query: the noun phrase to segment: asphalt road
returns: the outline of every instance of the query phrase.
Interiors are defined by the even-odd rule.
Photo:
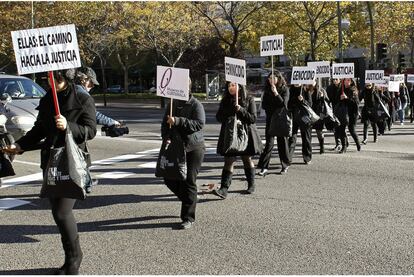
[[[294,162],[287,175],[278,175],[280,168],[276,152],[271,164],[271,175],[257,178],[257,193],[245,196],[246,183],[241,161],[238,161],[228,200],[220,200],[206,190],[204,184],[219,182],[223,159],[215,154],[219,126],[214,118],[217,104],[206,104],[207,122],[206,128],[207,152],[198,183],[200,189],[196,223],[191,230],[178,230],[180,203],[154,174],[155,161],[160,144],[159,134],[162,111],[152,104],[138,105],[132,103],[112,104],[107,108],[99,107],[100,111],[127,122],[131,134],[120,138],[97,137],[88,144],[94,161],[92,172],[99,182],[85,201],[78,201],[75,210],[84,257],[80,274],[134,274],[324,274],[413,274],[414,270],[414,177],[412,173],[414,162],[414,124],[397,125],[376,143],[372,143],[372,135],[360,153],[352,142],[347,154],[337,154],[331,151],[321,156],[314,136],[314,156],[312,165],[304,165],[298,144]],[[39,171],[39,153],[35,151],[17,157],[14,166],[18,175],[4,179],[0,192],[0,274],[46,274],[63,263],[63,254],[58,231],[53,221],[47,200],[37,198],[40,190]],[[333,134],[327,134],[327,150],[333,147]],[[264,119],[260,117],[258,126],[264,136]],[[362,136],[361,124],[357,131]]]

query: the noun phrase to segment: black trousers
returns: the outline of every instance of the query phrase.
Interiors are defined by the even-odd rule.
[[[377,123],[373,122],[372,123],[369,119],[363,121],[364,124],[363,129],[363,140],[366,140],[368,136],[368,126],[370,123],[373,131],[374,141],[375,139],[376,141],[378,132],[377,127]]]
[[[74,241],[78,235],[78,231],[76,222],[73,213],[73,209],[76,199],[64,198],[48,198],[51,204],[53,217],[61,235],[63,240],[70,241]]]
[[[182,203],[181,212],[180,216],[183,221],[189,221],[194,222],[196,217],[195,217],[197,198],[197,187],[196,180],[204,158],[205,148],[201,148],[187,153],[187,177],[185,181],[180,181],[174,180],[164,179],[164,181],[167,186],[178,198]]]
[[[307,162],[311,161],[312,157],[312,153],[311,134],[312,131],[311,126],[305,126],[301,124],[295,123],[295,120],[293,123],[292,135],[293,136],[289,138],[288,146],[289,144],[289,154],[290,160],[292,160],[294,153],[296,145],[297,139],[297,133],[300,128],[301,137],[302,141],[302,153],[304,161]]]
[[[349,116],[349,120],[348,129],[355,143],[359,146],[360,144],[358,136],[355,129],[357,122],[358,117],[357,114],[353,114]],[[338,130],[338,134],[341,141],[343,147],[346,146],[346,127],[345,125],[341,125],[336,129]]]
[[[262,169],[268,169],[270,162],[272,151],[274,147],[274,136],[269,135],[271,117],[266,117],[266,127],[265,131],[266,135],[266,143],[262,153],[259,159],[258,167]],[[288,137],[277,137],[277,144],[278,152],[281,164],[284,169],[290,165]]]

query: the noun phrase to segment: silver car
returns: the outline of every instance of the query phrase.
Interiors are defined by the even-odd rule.
[[[40,99],[47,93],[44,89],[30,79],[25,77],[19,76],[0,74],[0,95],[2,104],[5,105],[3,111],[5,116],[7,117],[6,126],[7,131],[17,140],[24,135],[32,128],[38,114],[38,110],[36,110]]]

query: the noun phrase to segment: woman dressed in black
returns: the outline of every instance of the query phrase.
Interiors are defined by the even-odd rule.
[[[357,150],[360,151],[361,147],[358,136],[356,132],[355,127],[357,123],[358,116],[359,100],[358,90],[353,80],[348,78],[343,80],[344,89],[344,93],[340,95],[340,102],[346,103],[348,110],[349,121],[348,128],[349,131],[356,144]],[[348,143],[346,133],[346,125],[341,124],[338,128],[339,136],[341,141],[342,147],[340,153],[345,153],[348,147]]]
[[[86,150],[84,142],[87,129],[87,139],[93,139],[96,133],[96,114],[95,105],[92,97],[84,93],[77,93],[73,82],[74,72],[72,69],[65,72],[55,72],[55,81],[61,116],[55,116],[53,100],[51,90],[40,100],[38,108],[39,111],[37,119],[32,129],[14,144],[5,149],[6,152],[20,154],[27,151],[41,148],[41,168],[45,170],[48,160],[51,146],[62,147],[65,143],[65,137],[66,129],[69,127],[76,142],[83,150]],[[69,275],[78,274],[83,255],[80,246],[77,225],[73,213],[73,209],[76,199],[68,198],[57,198],[52,195],[40,195],[49,198],[51,205],[53,217],[61,235],[61,239],[65,255],[65,264],[54,273],[57,274],[67,274]],[[43,143],[40,142],[45,139]]]
[[[180,134],[183,139],[186,153],[187,176],[185,181],[172,180],[165,178],[164,181],[167,186],[178,198],[182,203],[180,216],[182,221],[180,225],[180,229],[187,229],[191,228],[196,219],[197,187],[196,180],[204,158],[205,148],[203,129],[205,124],[205,113],[203,105],[194,97],[190,94],[189,100],[185,101],[175,100],[173,104],[173,116],[169,117],[170,105],[167,107],[161,129],[163,139],[169,134],[170,129],[170,125]]]
[[[302,89],[302,86],[294,86],[290,88],[290,97],[288,105],[290,111],[292,111],[293,119],[292,137],[289,138],[289,155],[290,159],[293,159],[295,149],[297,140],[297,133],[300,128],[302,143],[302,153],[305,164],[310,164],[312,159],[311,131],[312,130],[310,125],[306,125],[300,120],[299,115],[299,110],[302,103],[305,103],[312,107],[312,98],[310,92]]]
[[[256,105],[253,97],[248,95],[244,87],[234,83],[227,82],[226,89],[216,115],[217,120],[222,124],[221,127],[217,148],[217,153],[224,156],[224,165],[221,177],[221,188],[212,192],[224,200],[227,196],[228,190],[231,184],[235,160],[237,156],[241,156],[244,166],[244,170],[248,184],[247,193],[250,194],[255,191],[255,167],[251,157],[261,153],[263,149],[262,143],[256,127]],[[238,119],[247,126],[248,142],[246,150],[242,152],[231,154],[226,154],[224,147],[224,137],[225,129],[228,128],[227,124],[228,118],[235,116],[236,114]],[[236,105],[236,92],[238,86],[238,105]]]
[[[273,79],[271,74],[269,74],[265,87],[262,103],[262,107],[266,113],[266,123],[265,132],[266,144],[258,162],[258,166],[261,170],[259,173],[260,176],[265,176],[267,173],[274,144],[274,137],[269,134],[271,119],[274,112],[278,111],[284,107],[287,109],[287,106],[289,98],[289,90],[283,77],[280,72],[275,70]],[[281,162],[282,168],[280,173],[283,174],[287,173],[290,163],[288,141],[288,137],[277,137],[277,144],[279,157]]]
[[[331,84],[326,88],[327,95],[332,105],[333,110],[338,103],[340,99],[341,89],[341,83],[340,79],[334,78],[336,79],[331,79]],[[338,151],[338,153],[341,149],[341,146],[338,132],[338,128],[334,128],[335,147],[331,150]]]
[[[375,114],[376,112],[376,105],[380,100],[379,96],[377,92],[372,83],[366,83],[365,86],[360,95],[360,100],[364,99],[364,105],[362,109],[361,116],[362,121],[364,125],[363,130],[363,139],[362,144],[366,144],[368,135],[368,126],[370,123],[373,131],[373,143],[377,142],[378,131],[377,126],[377,119]]]
[[[316,82],[312,85],[307,85],[305,88],[306,91],[309,91],[312,97],[312,107],[316,114],[319,115],[325,110],[325,101],[329,102],[329,99],[326,92],[323,88],[319,88],[319,87],[316,83]],[[317,137],[319,142],[320,150],[320,154],[321,154],[325,153],[324,144],[324,135],[323,131],[324,127],[324,123],[323,120],[319,120],[311,127],[316,130]]]

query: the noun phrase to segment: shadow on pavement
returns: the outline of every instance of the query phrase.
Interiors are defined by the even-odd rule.
[[[52,275],[54,270],[56,270],[57,269],[49,268],[39,268],[37,269],[16,270],[0,270],[0,275]]]

